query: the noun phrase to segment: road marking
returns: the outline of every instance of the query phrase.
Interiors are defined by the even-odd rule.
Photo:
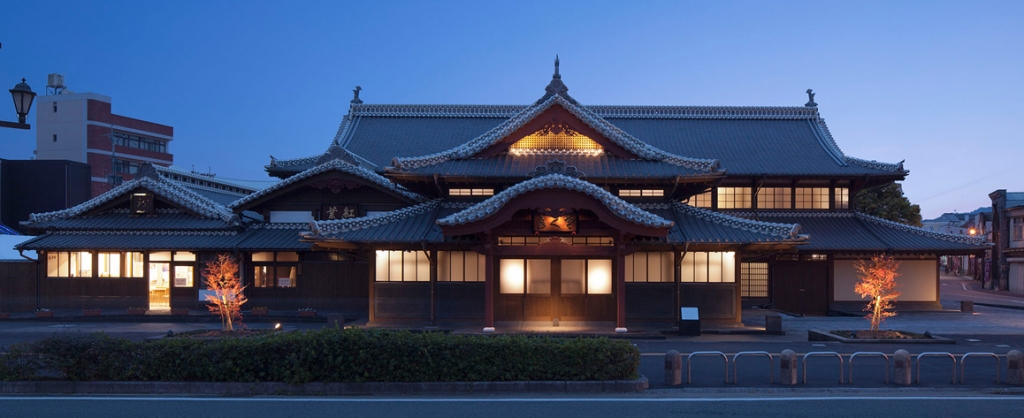
[[[969,289],[966,283],[964,284],[962,284],[963,290],[968,291],[972,290],[970,289]]]
[[[971,342],[979,342],[982,340],[978,339],[972,339],[968,338],[970,339],[966,339],[966,341]]]
[[[1009,346],[1011,345],[1004,344],[997,344],[996,347],[1005,348],[1011,347]]]
[[[826,345],[824,344],[811,344],[811,346],[816,347],[826,347]]]
[[[311,398],[307,397],[297,398],[263,398],[255,397],[233,398],[179,397],[103,397],[87,396],[83,397],[63,396],[0,397],[0,401],[53,401],[57,400],[110,402],[115,401],[156,402],[178,402],[182,401],[199,402],[315,402],[328,403],[388,403],[392,402],[415,403],[501,403],[524,402],[564,403],[575,402],[674,402],[688,403],[707,402],[780,402],[813,401],[887,400],[898,401],[923,400],[960,401],[980,400],[993,401],[998,400],[1020,402],[1022,397],[1015,396],[869,396],[860,395],[856,396],[771,397],[675,398],[502,398]]]

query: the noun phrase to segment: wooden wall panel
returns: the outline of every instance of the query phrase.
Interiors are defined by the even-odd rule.
[[[675,283],[626,283],[626,313],[627,319],[647,319],[658,320],[665,319],[672,320],[676,319],[675,304]]]
[[[19,312],[32,311],[37,308],[37,263],[26,261],[18,261],[16,262],[0,262],[0,311],[9,312]]]
[[[437,282],[437,319],[475,319],[484,320],[484,283],[455,283]]]
[[[374,286],[374,306],[376,319],[391,319],[430,320],[430,282],[376,282]]]
[[[736,320],[736,313],[737,291],[735,283],[715,284],[683,284],[680,291],[681,307],[698,307],[700,320]]]

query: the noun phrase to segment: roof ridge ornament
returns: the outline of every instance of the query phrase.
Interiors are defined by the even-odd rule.
[[[332,144],[327,151],[317,158],[314,165],[320,165],[335,160],[339,160],[354,165],[358,166],[358,162],[352,154],[342,147],[336,144]]]
[[[152,163],[147,162],[142,164],[141,164],[136,173],[134,178],[138,179],[143,178],[159,179],[160,177],[159,173],[154,167]]]
[[[359,97],[359,92],[363,89],[359,86],[355,86],[355,89],[353,90],[354,96],[352,100],[349,102],[352,104],[362,104],[363,102]]]
[[[555,67],[552,79],[545,89],[546,94],[536,102],[537,105],[556,95],[561,96],[571,103],[578,105],[578,104],[573,98],[568,95],[568,87],[562,82],[559,70],[559,59],[556,53]]]
[[[812,89],[807,89],[806,93],[808,94],[809,100],[805,105],[807,107],[817,107],[817,103],[814,102],[814,98],[815,94]]]
[[[585,178],[586,174],[579,170],[574,166],[569,165],[564,161],[555,159],[549,161],[543,165],[538,166],[532,171],[526,174],[527,176],[532,178],[552,174],[560,174],[571,177],[578,178]]]

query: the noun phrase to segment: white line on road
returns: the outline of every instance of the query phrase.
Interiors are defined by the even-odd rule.
[[[86,397],[60,396],[50,397],[40,396],[30,397],[0,397],[0,401],[50,401],[61,400],[84,401],[134,401],[157,402],[182,401],[199,402],[276,402],[373,403],[401,402],[414,403],[491,403],[536,402],[558,403],[577,402],[770,402],[860,400],[889,400],[898,401],[921,400],[953,400],[957,401],[980,400],[995,401],[999,400],[1019,402],[1023,400],[1020,396],[873,396],[758,397],[688,398],[483,398],[354,398],[257,398],[249,397],[243,398],[169,397]]]
[[[963,290],[968,291],[972,290],[970,289],[968,289],[968,287],[966,283],[964,284],[962,284]]]

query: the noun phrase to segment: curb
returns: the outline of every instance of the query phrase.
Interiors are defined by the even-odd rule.
[[[808,330],[808,341],[834,341],[853,344],[875,344],[879,343],[892,344],[911,344],[915,345],[924,344],[956,344],[956,340],[933,335],[928,339],[858,339],[842,337],[831,333],[827,331],[815,330]]]
[[[301,384],[292,384],[280,382],[102,382],[40,381],[0,382],[0,394],[167,394],[240,396],[273,395],[336,396],[359,395],[446,395],[543,393],[554,394],[604,393],[641,393],[649,387],[648,379],[642,376],[635,380],[591,381],[523,381],[501,382],[377,382],[355,383],[329,383],[313,382]]]
[[[1024,306],[1008,305],[995,304],[991,303],[973,302],[974,305],[981,306],[1000,308],[1009,309],[1020,310],[1024,310]]]

